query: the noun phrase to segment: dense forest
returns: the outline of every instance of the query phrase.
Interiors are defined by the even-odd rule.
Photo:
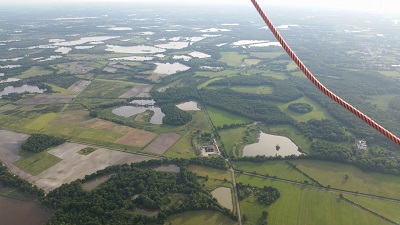
[[[50,135],[42,134],[33,134],[22,144],[21,148],[22,150],[37,153],[41,151],[45,150],[51,147],[57,146],[65,142],[66,140],[62,138],[56,137]]]
[[[311,112],[313,109],[313,108],[310,104],[298,102],[297,103],[293,103],[289,104],[288,109],[294,112],[301,113],[303,114]]]
[[[46,224],[159,224],[163,224],[166,218],[170,215],[182,212],[194,210],[209,210],[218,211],[233,219],[237,218],[231,211],[219,205],[209,192],[205,191],[199,183],[195,174],[187,170],[188,160],[171,159],[173,160],[154,160],[128,165],[118,165],[109,167],[94,174],[86,176],[84,180],[78,180],[69,184],[65,184],[49,193],[42,201],[45,205],[54,209],[55,213]],[[85,191],[82,187],[82,183],[106,174],[113,174],[113,176],[105,183],[91,191]],[[181,167],[179,173],[159,172],[148,168],[172,162]],[[158,211],[157,216],[146,216],[141,214],[135,213],[135,209],[150,209]],[[184,199],[183,202],[174,200],[177,195],[180,200]]]
[[[182,110],[173,104],[168,104],[161,107],[161,110],[165,115],[162,120],[164,125],[165,124],[176,126],[179,126],[184,125],[191,121],[192,119],[192,117],[190,113]]]

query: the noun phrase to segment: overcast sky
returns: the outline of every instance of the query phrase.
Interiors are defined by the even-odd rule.
[[[313,8],[324,8],[335,9],[354,10],[358,10],[374,12],[400,12],[400,0],[257,0],[262,5],[288,5],[297,7],[301,6]],[[251,4],[250,0],[0,0],[0,3],[13,4],[20,4],[33,5],[39,3],[48,3],[55,4],[68,3],[101,2],[114,2],[114,3],[118,1],[123,2],[140,2],[144,3],[161,2],[165,3],[168,2],[192,3],[213,4],[219,3],[228,4]]]

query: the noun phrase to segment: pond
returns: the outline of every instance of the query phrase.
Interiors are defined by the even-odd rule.
[[[27,85],[22,85],[24,86],[17,87],[9,86],[5,88],[4,89],[4,90],[0,92],[0,97],[4,95],[7,95],[11,93],[22,93],[26,92],[33,93],[42,93],[45,91],[41,89],[40,90],[37,86]]]
[[[143,45],[135,46],[123,46],[111,45],[107,45],[106,51],[109,51],[117,53],[118,53],[140,54],[157,53],[165,52],[166,50],[161,48],[150,46]]]
[[[180,109],[186,111],[197,111],[201,109],[199,108],[198,107],[197,102],[193,101],[188,101],[190,102],[186,102],[179,104],[175,105]]]
[[[4,66],[0,66],[0,69],[8,69],[19,68],[23,66],[21,65],[6,65]]]
[[[30,225],[39,225],[44,223],[51,215],[51,213],[41,207],[36,203],[27,201],[23,201],[0,196],[0,212],[1,224],[7,224]]]
[[[142,113],[148,110],[150,110],[154,112],[154,114],[150,120],[150,123],[158,125],[160,125],[162,124],[162,120],[165,115],[161,110],[159,107],[150,106],[152,107],[138,106],[123,106],[113,110],[112,113],[114,113],[116,115],[128,118],[129,117]]]
[[[5,80],[1,80],[0,83],[6,83],[18,81],[21,79],[15,78],[8,78]]]
[[[259,155],[272,156],[278,156],[301,155],[302,153],[298,151],[298,147],[288,138],[282,136],[272,135],[261,132],[258,143],[251,144],[244,147],[243,152],[243,156],[255,156]],[[278,144],[280,148],[279,148],[278,152],[276,149]]]
[[[91,180],[82,184],[82,188],[87,191],[90,191],[97,187],[103,183],[109,180],[114,174],[109,174],[97,178],[93,180]]]
[[[154,63],[158,66],[157,67],[154,71],[154,73],[159,74],[163,74],[170,75],[175,73],[179,71],[185,71],[191,68],[180,63],[172,63],[174,64],[166,63]]]
[[[156,47],[157,47],[165,49],[182,49],[188,47],[189,43],[190,42],[168,42],[170,43],[156,45]]]
[[[57,49],[56,48],[55,52],[63,54],[65,54],[69,53],[72,49],[73,48],[65,47],[61,47]]]
[[[109,59],[112,61],[149,61],[153,60],[154,57],[144,56],[129,56],[129,57],[113,58]]]
[[[180,171],[180,167],[179,167],[175,165],[171,164],[172,165],[163,165],[155,168],[152,170],[163,172],[168,172],[179,173]]]
[[[191,56],[197,58],[207,58],[212,56],[207,54],[200,52],[195,51],[188,54]]]
[[[221,187],[217,188],[211,192],[212,196],[217,199],[217,200],[222,206],[231,210],[232,212],[233,208],[233,204],[232,199],[231,189],[227,187]]]

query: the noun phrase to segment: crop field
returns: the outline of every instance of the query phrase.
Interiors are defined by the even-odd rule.
[[[349,225],[347,224],[361,225],[370,224],[368,225],[385,224],[391,224],[384,220],[346,202],[339,199],[338,195],[327,192],[324,190],[318,190],[297,185],[274,181],[266,180],[261,178],[251,177],[246,175],[238,174],[236,180],[245,184],[250,184],[257,187],[270,186],[277,188],[281,194],[279,199],[268,208],[268,224],[288,224],[311,225],[318,225],[322,224],[329,225]],[[252,204],[245,204],[242,206],[250,208],[248,209],[243,208],[243,212],[257,210]],[[259,218],[258,217],[253,219],[255,220]]]
[[[365,207],[369,209],[374,211],[379,214],[394,221],[399,222],[400,220],[400,213],[399,215],[400,207],[400,203],[372,198],[355,195],[344,195],[344,197]]]
[[[61,159],[47,152],[46,151],[35,154],[34,153],[21,151],[19,154],[20,154],[22,158],[15,162],[14,163],[17,167],[26,172],[34,176],[46,170],[55,165],[61,161]]]
[[[31,98],[25,98],[17,101],[16,104],[19,105],[25,105],[30,104],[34,105],[43,104],[65,104],[71,102],[75,95],[69,95],[54,93],[56,94],[52,94],[36,95],[35,97]]]
[[[63,160],[61,161],[37,175],[29,178],[28,181],[43,189],[47,192],[60,186],[64,183],[68,183],[77,179],[82,179],[84,176],[105,168],[108,166],[120,164],[138,162],[152,159],[151,157],[136,155],[128,153],[115,151],[99,148],[90,154],[86,155],[80,154],[77,152],[89,146],[85,145],[72,143],[66,143],[48,151],[48,153]],[[63,173],[63,177],[59,175]]]
[[[332,119],[332,118],[325,109],[324,109],[315,102],[312,100],[306,97],[302,97],[302,98],[296,100],[285,104],[279,104],[278,107],[286,114],[292,117],[296,120],[300,122],[304,122],[309,120],[312,119],[319,119],[317,120],[324,119]],[[292,103],[306,103],[312,106],[314,108],[311,112],[303,114],[294,112],[288,109],[288,105]]]
[[[164,154],[164,156],[168,157],[185,158],[189,158],[196,157],[195,152],[195,151],[192,146],[191,141],[191,133],[185,133],[187,134],[183,134],[179,140],[167,150]]]
[[[68,88],[68,90],[78,93],[85,89],[91,82],[92,81],[84,80],[80,80],[76,82],[73,85]]]
[[[151,141],[155,138],[156,138],[157,134],[155,133],[150,132],[142,130],[134,129],[133,130],[127,133],[127,134],[115,141],[115,143],[137,147],[143,147],[145,146]]]
[[[244,62],[245,65],[255,65],[261,62],[261,60],[257,59],[245,59]]]
[[[323,185],[329,185],[332,187],[358,192],[400,199],[400,177],[398,176],[377,173],[369,172],[365,172],[353,166],[337,163],[313,160],[294,160],[293,162],[297,167],[310,176],[318,181]],[[348,178],[344,178],[347,174]]]
[[[69,73],[74,74],[85,74],[89,72],[94,69],[96,68],[89,64],[91,63],[72,62],[69,63],[57,64],[57,68],[60,69],[67,70]]]
[[[261,175],[267,175],[271,177],[276,176],[280,178],[291,180],[295,181],[302,182],[306,180],[310,183],[314,183],[311,180],[296,170],[291,166],[284,161],[277,161],[273,160],[275,161],[269,161],[261,163],[243,162],[235,162],[234,161],[233,166],[235,169],[251,173],[254,172]]]
[[[166,224],[177,225],[202,225],[206,224],[219,225],[237,225],[238,223],[230,219],[222,214],[218,212],[208,211],[190,211],[188,212],[182,213],[171,216],[167,218]]]
[[[221,52],[221,57],[220,61],[226,63],[228,66],[233,67],[237,67],[243,64],[244,64],[244,62],[247,57],[248,56],[240,54],[237,52]]]
[[[57,114],[55,113],[48,113],[40,116],[34,120],[30,123],[26,125],[26,129],[30,131],[35,131],[35,132],[39,131],[45,127],[49,123],[54,119],[56,118]]]
[[[283,80],[287,79],[286,75],[285,74],[280,72],[270,71],[255,69],[252,69],[244,71],[240,74],[245,75],[254,75],[261,74],[262,76],[271,77],[276,79]]]
[[[13,131],[20,132],[24,132],[25,130],[25,126],[30,123],[33,122],[33,119],[23,118],[17,116],[13,116],[0,114],[0,129],[10,130]]]
[[[134,88],[130,90],[118,97],[119,98],[123,98],[140,97],[150,97],[149,95],[150,89],[151,91],[152,86],[146,85],[137,84],[140,86],[135,86]]]
[[[47,70],[42,67],[36,66],[34,66],[29,69],[21,73],[21,75],[17,76],[17,78],[22,79],[34,77],[39,76],[52,74],[53,72],[51,70]]]
[[[53,92],[65,95],[75,95],[76,93],[72,91],[58,86],[51,84],[46,84],[52,87]]]
[[[178,141],[181,136],[179,134],[173,133],[165,133],[161,134],[151,143],[144,149],[144,152],[162,155],[163,154],[176,142]]]
[[[207,106],[207,110],[210,117],[215,127],[222,127],[223,125],[238,124],[246,124],[251,122],[251,120],[222,110],[217,109],[213,107]]]
[[[136,84],[137,83],[118,81],[113,80],[95,79],[79,96],[79,98],[105,98],[109,99],[113,98],[117,98],[133,88]]]
[[[189,170],[195,173],[200,176],[206,177],[207,176],[210,178],[208,179],[222,180],[226,179],[227,181],[232,182],[232,179],[231,172],[227,170],[224,170],[206,167],[197,165],[191,165],[193,164],[189,165]]]

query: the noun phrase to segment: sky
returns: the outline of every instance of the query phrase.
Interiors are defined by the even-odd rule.
[[[274,5],[298,7],[301,6],[309,8],[322,8],[346,10],[356,10],[382,13],[389,12],[400,12],[400,0],[258,0],[260,5]],[[96,2],[128,2],[132,3],[137,2],[146,3],[161,2],[165,3],[168,2],[189,3],[187,2],[206,4],[214,4],[218,3],[225,4],[251,4],[250,0],[0,0],[1,3],[12,4],[17,4],[34,5],[40,3],[46,3],[57,4],[66,3],[71,4],[89,2],[87,3]]]

